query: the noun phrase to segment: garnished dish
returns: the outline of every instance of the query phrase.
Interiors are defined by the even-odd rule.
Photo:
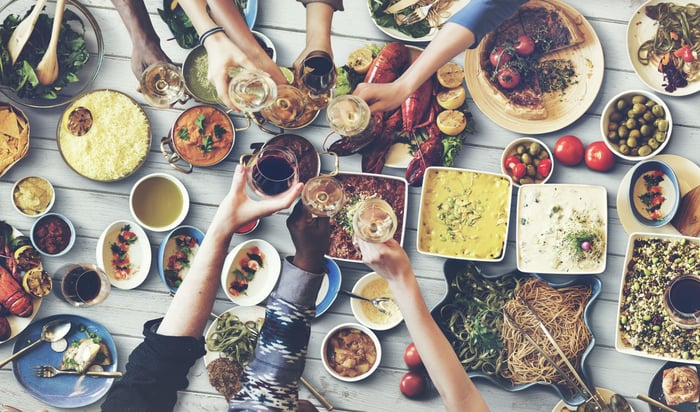
[[[98,265],[108,276],[112,285],[121,289],[131,289],[140,285],[146,278],[150,270],[151,260],[151,250],[148,238],[143,229],[133,222],[121,220],[112,223],[104,230],[97,243],[96,254]]]
[[[173,126],[169,136],[173,143],[174,149],[178,155],[176,159],[181,158],[195,166],[209,166],[217,164],[227,157],[234,145],[235,135],[233,124],[230,118],[221,109],[207,105],[200,105],[189,108],[179,115]]]
[[[6,173],[13,165],[26,156],[29,151],[29,121],[25,114],[19,109],[7,103],[0,102],[0,177]]]
[[[503,259],[506,246],[512,187],[510,179],[504,175],[454,168],[429,167],[426,173],[425,184],[422,189],[418,228],[418,251],[426,254],[472,260],[499,261]]]
[[[281,260],[279,254],[271,244],[261,239],[252,239],[239,244],[227,254],[222,270],[221,279],[222,287],[227,297],[236,304],[243,306],[250,306],[259,304],[271,293],[280,275],[281,267]]]
[[[105,395],[115,380],[111,377],[90,378],[83,374],[88,371],[116,371],[118,363],[118,352],[111,334],[100,324],[81,316],[66,314],[47,317],[32,323],[14,345],[14,352],[21,350],[33,341],[39,339],[42,327],[53,320],[69,320],[72,326],[66,337],[52,345],[46,343],[38,346],[24,355],[14,360],[12,368],[16,380],[27,392],[40,401],[57,408],[75,408],[82,407],[95,403]],[[51,378],[37,377],[35,368],[40,365],[46,365],[68,371],[78,371],[80,374]]]
[[[628,56],[636,73],[646,85],[661,93],[680,96],[692,94],[700,90],[700,85],[697,81],[700,70],[700,63],[698,59],[698,43],[700,39],[700,7],[691,1],[683,0],[674,2],[655,0],[645,2],[632,16],[627,26],[627,38]]]
[[[353,233],[353,220],[354,214],[362,199],[381,198],[389,203],[397,216],[397,229],[393,238],[403,245],[405,225],[405,212],[407,204],[408,185],[404,179],[395,177],[370,174],[340,173],[334,177],[342,184],[347,199],[342,209],[330,221],[331,230],[330,243],[328,256],[345,261],[361,261],[361,252],[353,243],[352,239]]]
[[[501,171],[511,177],[514,185],[519,186],[523,184],[544,183],[548,181],[551,176],[553,168],[553,160],[552,153],[542,140],[531,138],[521,138],[514,141],[506,147],[502,156]]]
[[[587,313],[592,301],[598,296],[601,286],[600,280],[594,276],[560,284],[550,284],[534,276],[516,272],[494,277],[486,277],[474,263],[454,260],[448,260],[445,264],[447,292],[442,301],[430,312],[455,350],[463,365],[471,377],[486,378],[505,390],[518,391],[540,384],[551,385],[568,404],[579,405],[583,400],[574,390],[565,383],[556,371],[504,316],[504,311],[542,347],[551,347],[547,339],[539,329],[533,315],[529,314],[527,308],[523,302],[527,302],[541,320],[580,374],[585,379],[584,362],[595,342],[588,324]],[[559,358],[553,355],[562,369],[567,369]]]
[[[42,215],[50,210],[55,200],[55,194],[53,186],[47,179],[37,176],[28,176],[17,181],[13,187],[12,194],[13,204],[19,212],[26,216],[30,216],[34,217]]]
[[[198,251],[202,240],[191,234],[177,234],[169,237],[165,245],[163,257],[163,267],[164,280],[166,284],[171,290],[179,288],[180,285],[189,271],[192,260]]]
[[[520,271],[531,273],[556,274],[587,274],[604,272],[606,265],[607,237],[607,196],[605,188],[600,186],[557,184],[527,185],[521,187],[518,196],[516,224],[517,266]]]
[[[322,360],[326,369],[332,376],[345,381],[357,381],[365,378],[376,370],[381,359],[381,350],[378,339],[370,329],[358,324],[347,323],[339,325],[328,332],[322,343]]]
[[[657,160],[648,160],[638,165],[632,175],[629,195],[633,213],[638,220],[644,224],[654,227],[663,225],[671,221],[678,209],[680,194],[678,180],[672,168],[667,164]]]
[[[516,13],[483,39],[475,50],[468,50],[465,55],[466,81],[473,98],[481,110],[496,123],[512,131],[531,134],[551,132],[567,126],[583,115],[593,102],[602,83],[604,68],[602,47],[592,26],[579,12],[569,5],[559,0],[535,0],[524,3]]]
[[[106,182],[121,180],[135,172],[144,162],[150,148],[151,137],[150,122],[142,108],[130,97],[120,92],[112,90],[95,90],[83,95],[69,105],[62,115],[58,125],[57,138],[59,149],[66,163],[77,173],[89,179]]]
[[[262,269],[266,265],[265,254],[256,246],[252,246],[242,251],[243,255],[234,265],[231,271],[232,279],[227,290],[231,295],[236,296],[243,294],[247,295],[248,284],[255,278],[256,273]]]
[[[700,380],[698,376],[697,366],[674,362],[666,362],[653,377],[649,387],[649,397],[671,407],[678,412],[696,412],[696,407],[699,400],[700,390]],[[651,406],[651,412],[662,412],[662,409]]]
[[[435,1],[421,0],[368,0],[368,10],[373,21],[380,30],[389,36],[399,40],[415,42],[426,42],[432,40],[436,35],[439,28],[453,15],[468,3],[468,0],[439,0]],[[411,20],[405,20],[410,13],[421,13],[416,10],[432,3],[425,19],[409,24]]]
[[[664,307],[664,294],[671,282],[680,275],[697,273],[697,262],[700,262],[700,244],[697,239],[679,236],[633,233],[630,237],[623,270],[619,301],[618,323],[616,334],[616,349],[623,353],[656,359],[700,364],[700,338],[695,329],[685,329],[676,324]]]
[[[209,104],[221,104],[215,88],[209,81],[207,77],[208,69],[208,55],[206,49],[202,46],[196,46],[188,53],[183,64],[182,71],[183,77],[188,94],[198,101]]]

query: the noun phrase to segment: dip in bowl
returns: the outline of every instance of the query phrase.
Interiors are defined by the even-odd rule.
[[[680,198],[680,190],[678,180],[675,173],[667,163],[656,160],[648,160],[638,164],[632,173],[629,195],[629,199],[634,216],[643,224],[654,227],[663,226],[672,220],[679,206]]]
[[[55,257],[64,255],[72,248],[75,242],[76,236],[74,225],[66,216],[56,213],[47,213],[34,222],[31,229],[30,236],[31,243],[37,251],[44,255]]]
[[[350,299],[352,312],[357,320],[362,324],[374,330],[388,330],[398,325],[404,319],[394,300],[387,281],[375,272],[371,272],[359,279],[353,288],[352,292],[370,299],[385,297],[392,298],[392,300],[384,303],[382,306],[388,313],[383,313],[376,308],[369,302],[358,299]]]
[[[18,213],[28,217],[38,217],[45,214],[53,207],[55,200],[55,192],[53,186],[47,179],[37,176],[27,176],[17,181],[14,185],[12,191],[12,203]]]
[[[172,294],[176,292],[189,271],[191,263],[197,253],[205,235],[201,230],[193,226],[184,225],[176,228],[165,236],[159,246],[157,260],[157,267],[160,278]]]
[[[143,177],[133,185],[130,195],[130,208],[132,216],[138,224],[148,230],[159,232],[172,230],[184,220],[189,210],[189,196],[186,188],[177,178],[165,173],[154,173]]]
[[[321,346],[321,356],[323,364],[329,374],[337,379],[348,382],[353,382],[365,379],[377,369],[381,360],[381,347],[379,339],[368,327],[355,323],[343,323],[330,330],[325,337]]]

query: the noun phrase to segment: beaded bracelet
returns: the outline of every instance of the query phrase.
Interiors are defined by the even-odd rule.
[[[219,32],[223,32],[224,30],[221,26],[216,26],[206,31],[201,35],[199,37],[199,43],[202,47],[204,45],[204,41],[210,36],[214,34]]]

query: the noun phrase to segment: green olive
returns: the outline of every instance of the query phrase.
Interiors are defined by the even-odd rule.
[[[641,136],[641,133],[639,129],[635,129],[629,131],[628,137],[633,138],[638,140]]]
[[[629,137],[628,137],[625,144],[631,148],[637,147],[638,143],[637,139]]]
[[[668,130],[669,124],[668,120],[664,119],[660,119],[657,124],[657,126],[656,126],[658,131],[665,132]]]
[[[641,156],[647,156],[651,154],[652,152],[652,148],[646,144],[638,149],[638,155]]]
[[[640,127],[640,131],[642,135],[642,136],[647,137],[651,136],[654,132],[653,128],[650,126],[648,125],[644,125]]]
[[[535,165],[531,164],[530,164],[528,165],[527,166],[527,175],[532,177],[536,176],[537,173],[537,169]]]
[[[618,148],[619,152],[626,155],[630,153],[631,150],[630,149],[626,144],[621,144]]]
[[[665,132],[657,131],[654,135],[654,140],[658,141],[660,143],[664,142],[666,138],[666,134]]]
[[[631,111],[634,113],[635,117],[643,115],[646,112],[647,108],[643,104],[637,103],[633,105]]]
[[[657,103],[652,100],[648,100],[645,104],[645,105],[647,108],[651,108],[656,105],[656,104]]]
[[[518,145],[516,148],[516,153],[519,155],[523,155],[521,154],[525,153],[525,146],[522,145]]]
[[[625,126],[623,125],[618,128],[617,133],[620,138],[627,138],[627,137],[629,133],[629,129]]]
[[[628,108],[628,103],[623,99],[619,99],[616,103],[616,105],[615,106],[618,111],[623,111]]]
[[[655,114],[651,113],[653,112],[653,108],[652,107],[652,111],[648,111],[643,115],[643,119],[647,121],[647,122],[651,122],[655,120],[657,116],[655,116]]]
[[[619,126],[619,124],[620,123],[611,121],[611,122],[608,123],[608,131],[616,131]]]
[[[525,164],[530,164],[532,163],[532,159],[529,153],[523,153],[521,156],[521,162]]]
[[[629,129],[634,129],[638,126],[638,122],[637,120],[633,118],[628,118],[624,125]]]
[[[532,142],[529,146],[529,150],[528,150],[530,155],[535,156],[539,153],[541,149],[540,145],[536,142]]]
[[[617,137],[617,132],[614,130],[610,131],[608,131],[607,138],[611,141],[617,141],[618,135]]]
[[[655,138],[647,140],[647,143],[651,148],[655,150],[656,149],[660,146],[660,144]]]
[[[658,117],[656,118],[661,118],[665,117],[665,112],[664,108],[660,105],[659,104],[655,104],[652,108],[652,110],[651,110],[654,116]]]
[[[641,95],[636,95],[632,97],[632,104],[645,104],[647,101],[646,97]]]
[[[539,154],[538,153],[538,158],[540,159],[544,159],[549,158],[549,156],[546,150],[541,150]]]

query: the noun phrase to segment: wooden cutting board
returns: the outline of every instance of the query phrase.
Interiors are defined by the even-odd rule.
[[[671,223],[682,235],[697,237],[700,233],[700,186],[696,186],[683,196],[678,210]]]

